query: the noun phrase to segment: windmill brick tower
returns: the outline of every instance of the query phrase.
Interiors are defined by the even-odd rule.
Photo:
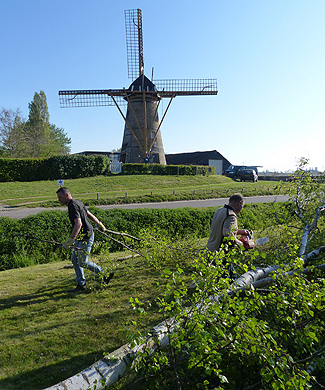
[[[204,95],[214,95],[218,93],[216,79],[171,79],[150,81],[144,74],[142,23],[142,11],[139,9],[125,10],[126,41],[127,45],[128,77],[134,80],[128,89],[84,90],[59,91],[60,106],[63,108],[76,107],[110,106],[115,104],[125,122],[121,153],[121,162],[130,163],[148,162],[153,163],[166,164],[164,149],[160,130],[163,121],[173,99],[177,96]],[[169,102],[160,121],[158,117],[158,109],[162,98],[169,98]],[[122,108],[127,103],[126,115],[124,114]]]

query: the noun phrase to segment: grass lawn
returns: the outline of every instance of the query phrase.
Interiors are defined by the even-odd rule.
[[[74,271],[70,262],[65,261],[0,272],[0,325],[1,335],[0,358],[0,390],[31,390],[42,389],[74,375],[101,358],[104,353],[109,353],[129,341],[128,331],[132,330],[131,320],[137,320],[136,315],[129,303],[130,296],[136,297],[145,302],[162,292],[162,283],[157,287],[161,272],[147,266],[141,257],[126,257],[127,253],[93,256],[94,261],[115,270],[115,276],[107,287],[102,287],[90,272],[86,271],[89,293],[72,294],[67,291],[75,286]],[[153,306],[144,320],[143,329],[147,330],[161,321]]]
[[[100,176],[78,179],[65,180],[64,185],[69,188],[73,195],[87,204],[99,204],[141,201],[155,201],[189,199],[205,198],[226,197],[235,192],[242,192],[244,196],[275,194],[275,188],[279,186],[279,182],[263,181],[256,183],[249,182],[241,183],[220,175],[198,176],[169,176],[147,175],[132,175],[130,176]],[[18,182],[0,183],[0,205],[5,206],[41,206],[48,207],[59,206],[55,193],[58,188],[57,181],[53,181],[25,182]]]

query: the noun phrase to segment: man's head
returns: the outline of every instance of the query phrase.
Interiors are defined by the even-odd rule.
[[[66,205],[69,203],[72,198],[70,191],[66,188],[65,187],[61,187],[56,191],[58,199],[61,204]]]
[[[244,205],[244,198],[241,193],[236,193],[229,198],[229,206],[231,206],[234,210],[237,215],[242,209]]]

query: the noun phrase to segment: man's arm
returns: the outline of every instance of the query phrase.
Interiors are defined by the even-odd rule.
[[[237,231],[232,231],[231,229],[223,228],[223,236],[225,237],[229,237],[233,236],[234,238],[235,243],[238,245],[243,245],[243,242],[236,238],[238,237],[236,237]]]
[[[87,217],[97,225],[100,223],[100,222],[96,216],[89,211],[87,209]]]
[[[100,231],[104,232],[106,229],[104,225],[100,222],[96,216],[89,211],[87,209],[87,217],[96,224]]]

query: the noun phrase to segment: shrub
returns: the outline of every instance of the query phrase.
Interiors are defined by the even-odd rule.
[[[107,173],[109,166],[109,158],[105,156],[64,155],[66,156],[55,156],[47,159],[43,158],[27,159],[12,159],[0,158],[0,182],[15,181],[32,181],[45,180],[68,179],[73,179],[101,175]]]
[[[20,220],[12,220],[8,218],[0,218],[0,270],[18,267],[35,263],[45,263],[62,259],[69,256],[68,252],[62,249],[61,245],[45,242],[41,240],[53,241],[59,243],[63,242],[69,235],[71,231],[71,226],[66,212],[60,211],[46,211]],[[108,229],[119,232],[126,232],[136,237],[144,229],[158,231],[166,237],[183,238],[188,236],[200,238],[209,236],[211,220],[216,208],[196,209],[187,208],[181,209],[124,209],[102,210],[91,206],[90,210],[104,223]],[[239,223],[241,227],[251,229],[261,229],[263,224],[274,225],[280,223],[274,216],[275,212],[283,216],[287,209],[285,205],[275,204],[271,207],[265,204],[246,205],[239,216]],[[123,246],[115,241],[109,239],[97,232],[95,241],[101,244],[109,242],[111,252],[123,250]],[[37,239],[28,238],[29,234]],[[117,239],[121,237],[111,235]],[[33,258],[32,262],[27,257]]]
[[[156,175],[199,175],[197,174],[203,175],[214,174],[215,170],[214,167],[207,166],[185,165],[171,165],[149,164],[122,164],[122,174],[129,175],[151,174]]]

